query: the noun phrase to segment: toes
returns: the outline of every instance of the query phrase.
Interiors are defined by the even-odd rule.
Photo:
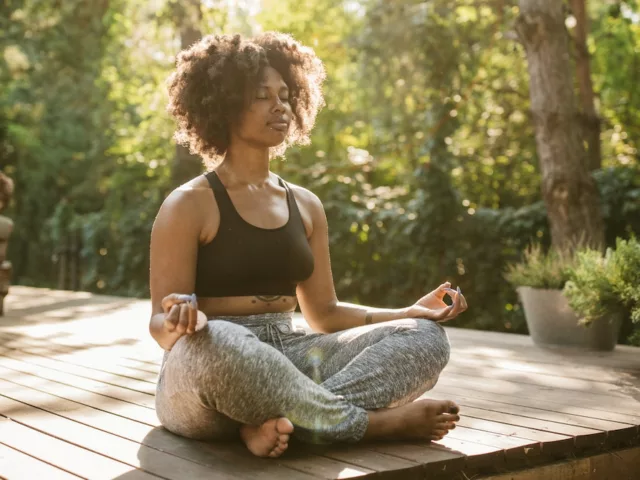
[[[290,420],[284,417],[282,417],[277,419],[276,425],[276,429],[279,434],[284,435],[289,435],[293,432],[294,428],[294,427]]]
[[[288,445],[284,444],[286,445],[280,445],[275,448],[270,452],[268,456],[272,458],[275,458],[281,456],[287,448]]]
[[[448,413],[454,414],[458,414],[460,410],[458,405],[451,401],[449,401],[448,404],[448,410],[447,408]]]
[[[455,424],[451,422],[440,422],[435,425],[435,429],[439,430],[443,430],[446,431],[451,430],[455,428]]]
[[[448,422],[449,423],[456,422],[460,420],[460,416],[458,415],[457,415],[445,413],[441,414],[436,417],[436,421],[439,423],[444,423]]]
[[[280,434],[278,438],[278,442],[281,444],[287,443],[289,439],[289,435],[287,434]]]

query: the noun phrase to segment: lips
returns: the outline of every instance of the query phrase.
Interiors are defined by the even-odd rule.
[[[279,131],[283,131],[283,132],[288,130],[288,123],[284,122],[272,122],[268,124],[271,128],[272,128]]]

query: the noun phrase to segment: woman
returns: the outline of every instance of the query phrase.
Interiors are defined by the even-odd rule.
[[[152,229],[150,282],[152,302],[151,335],[165,351],[156,397],[156,410],[161,423],[170,431],[190,438],[217,439],[239,436],[256,456],[277,457],[286,450],[290,435],[309,443],[351,442],[379,438],[441,439],[459,421],[458,408],[452,401],[414,400],[433,386],[449,358],[449,341],[438,321],[450,320],[466,309],[464,297],[445,283],[410,307],[399,309],[379,309],[348,304],[337,301],[331,272],[326,217],[320,200],[312,192],[284,181],[269,170],[270,159],[283,153],[290,143],[309,143],[309,134],[323,101],[321,86],[325,76],[322,64],[313,51],[284,34],[269,32],[251,39],[225,35],[207,37],[178,55],[177,69],[169,80],[170,110],[179,123],[177,138],[205,159],[209,171],[173,191],[162,204]],[[298,303],[314,334],[294,330],[290,321]],[[446,293],[454,300],[450,307],[442,300]]]

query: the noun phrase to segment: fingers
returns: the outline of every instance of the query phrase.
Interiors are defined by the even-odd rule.
[[[194,333],[196,330],[198,317],[198,313],[197,302],[195,294],[193,294],[191,300],[187,303],[189,312],[189,322],[187,330],[188,334]]]
[[[189,326],[189,312],[190,308],[187,303],[183,303],[178,306],[180,310],[179,315],[179,321],[176,327],[176,331],[182,334],[186,333]]]
[[[165,329],[170,332],[175,331],[177,326],[179,322],[180,310],[180,305],[174,304],[165,316],[164,323]]]
[[[451,283],[449,282],[445,282],[445,283],[441,285],[435,290],[434,294],[438,299],[442,299],[446,294],[448,289],[450,289],[451,285]]]
[[[191,334],[195,332],[198,322],[198,316],[197,299],[195,294],[190,295],[182,294],[171,294],[162,299],[162,307],[165,313],[165,326],[166,330],[171,332],[175,331],[182,334]]]
[[[162,301],[161,305],[165,314],[169,312],[173,305],[179,304],[190,301],[193,297],[191,295],[179,294],[174,293],[166,296]]]
[[[449,316],[444,320],[450,320],[454,318],[464,311],[468,308],[466,300],[462,294],[459,287],[455,290],[448,288],[446,292],[453,300],[452,306],[453,306],[452,310]]]
[[[444,308],[437,310],[429,310],[429,315],[425,317],[435,321],[441,321],[446,319],[450,316],[454,307],[455,306],[451,305]]]

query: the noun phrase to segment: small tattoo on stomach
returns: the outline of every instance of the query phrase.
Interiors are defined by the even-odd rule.
[[[277,295],[272,295],[268,296],[256,296],[257,299],[264,302],[273,302],[281,298],[283,296]]]

